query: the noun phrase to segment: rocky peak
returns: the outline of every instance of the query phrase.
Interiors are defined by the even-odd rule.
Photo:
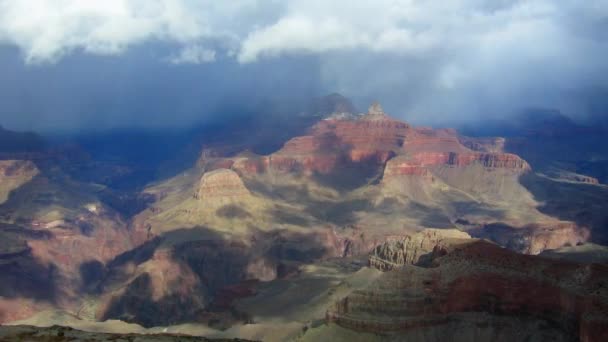
[[[386,114],[383,109],[381,105],[377,102],[374,102],[368,109],[368,115],[373,116],[386,116]]]

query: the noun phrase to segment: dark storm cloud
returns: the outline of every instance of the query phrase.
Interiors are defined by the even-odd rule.
[[[72,0],[39,1],[29,0],[0,0],[0,41],[6,47],[0,51],[1,92],[0,119],[5,125],[33,129],[108,128],[119,126],[178,126],[240,112],[288,111],[291,103],[302,103],[306,98],[335,90],[353,98],[361,109],[377,98],[391,114],[417,123],[443,125],[507,115],[524,107],[554,107],[577,119],[604,117],[608,84],[608,1],[533,0],[527,1],[466,0],[442,1],[387,0],[369,1],[328,1],[314,0],[266,1],[246,0],[233,2],[160,0],[156,1],[120,0],[87,2]]]
[[[128,51],[119,58],[78,54],[67,56],[53,65],[24,65],[15,51],[0,50],[0,73],[4,74],[0,87],[0,124],[11,128],[49,131],[81,129],[109,129],[121,127],[178,128],[207,121],[257,113],[272,114],[277,111],[288,110],[290,103],[295,108],[301,108],[301,102],[318,95],[318,65],[314,58],[288,58],[278,61],[242,65],[232,60],[221,60],[212,64],[192,65],[176,65],[162,61],[158,56],[158,51],[166,49],[158,46],[148,46]]]

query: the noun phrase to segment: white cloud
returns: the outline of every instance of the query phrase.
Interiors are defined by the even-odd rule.
[[[595,21],[605,20],[608,9],[608,3],[597,1],[585,6],[574,0],[531,0],[527,1],[467,0],[427,1],[401,0],[293,0],[287,1],[263,0],[219,1],[171,0],[0,0],[0,41],[19,46],[28,62],[52,62],[75,50],[81,50],[93,54],[120,54],[131,46],[153,40],[168,41],[182,46],[177,54],[185,59],[207,61],[212,58],[209,52],[202,59],[193,57],[201,48],[192,47],[202,42],[221,43],[226,56],[235,56],[243,63],[256,61],[259,57],[298,53],[321,54],[334,51],[359,49],[379,53],[389,53],[407,56],[424,56],[445,48],[483,51],[523,39],[541,25],[554,29],[552,33],[543,37],[547,43],[561,43],[570,12]],[[519,31],[513,27],[524,28]]]
[[[187,46],[205,39],[220,39],[229,40],[231,32],[224,30],[221,26],[221,16],[228,17],[244,8],[251,7],[250,2],[244,2],[239,6],[224,6],[218,9],[213,1],[163,0],[105,0],[101,1],[91,0],[0,0],[0,41],[18,46],[23,51],[26,61],[30,63],[52,62],[78,49],[90,54],[113,55],[119,54],[134,45],[156,40],[178,43]],[[214,10],[207,13],[206,8]]]
[[[510,4],[499,7],[491,7],[493,1],[462,0],[458,1],[401,1],[379,0],[374,1],[356,0],[330,2],[318,0],[295,0],[290,2],[287,12],[277,21],[254,30],[244,39],[239,57],[240,62],[253,62],[261,56],[274,56],[292,52],[321,53],[347,49],[358,49],[380,53],[389,53],[414,56],[422,56],[444,47],[483,49],[488,45],[499,45],[522,37],[511,34],[511,27],[520,23],[533,23],[546,21],[553,25],[559,25],[555,1],[545,0],[504,2]],[[546,38],[559,39],[559,35]],[[488,35],[493,39],[485,39]]]

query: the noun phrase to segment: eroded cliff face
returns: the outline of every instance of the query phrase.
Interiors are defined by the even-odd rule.
[[[250,156],[246,158],[231,158],[234,162],[234,169],[243,173],[255,173],[271,171],[296,172],[307,174],[319,173],[326,174],[354,163],[369,163],[373,165],[381,165],[401,151],[406,136],[411,127],[406,123],[391,118],[382,111],[381,107],[378,105],[370,107],[368,114],[342,117],[330,117],[320,121],[311,128],[308,135],[296,137],[286,142],[281,149],[267,156]]]
[[[319,122],[310,129],[309,135],[297,137],[290,140],[278,151],[266,156],[243,155],[227,158],[207,158],[207,163],[199,162],[199,165],[205,164],[208,170],[224,167],[233,169],[243,175],[249,175],[273,171],[299,173],[306,175],[338,173],[345,169],[358,167],[385,168],[385,175],[409,175],[428,176],[433,168],[442,166],[456,168],[464,168],[474,164],[489,169],[507,169],[519,174],[530,171],[528,163],[516,155],[503,152],[504,138],[471,138],[459,136],[455,130],[446,129],[415,128],[406,123],[392,118],[383,112],[378,104],[371,106],[367,114],[350,117],[328,118]]]
[[[529,171],[530,169],[527,163],[516,155],[508,154],[502,154],[468,153],[458,154],[454,152],[416,152],[398,156],[389,160],[384,168],[383,177],[383,182],[389,182],[395,179],[404,178],[401,176],[417,176],[421,181],[439,179],[450,182],[449,173],[459,172],[465,176],[474,177],[473,173],[468,171],[479,165],[478,170],[483,171],[487,173],[497,169],[505,172],[503,174],[512,175],[515,181],[519,175]],[[452,182],[452,185],[457,188],[462,186],[462,183]]]
[[[199,187],[194,196],[197,199],[202,201],[216,199],[224,199],[228,200],[236,198],[243,198],[249,196],[250,194],[238,174],[231,170],[227,169],[216,169],[212,171],[204,173],[200,180]]]
[[[586,341],[600,341],[608,337],[608,318],[607,311],[608,289],[604,286],[608,280],[608,270],[604,265],[571,263],[518,254],[486,241],[474,240],[460,240],[456,243],[436,245],[432,254],[432,267],[428,268],[406,265],[385,273],[366,289],[356,291],[336,303],[327,313],[327,320],[346,328],[364,332],[414,335],[427,329],[457,329],[483,317],[485,328],[500,329],[500,325],[493,326],[494,316],[512,320],[506,324],[514,327],[510,333],[527,334],[528,338],[544,334],[558,340],[580,339]],[[543,331],[524,331],[524,325],[516,318],[524,316],[554,324]]]
[[[406,265],[412,265],[429,263],[431,260],[431,255],[435,249],[459,239],[470,239],[471,235],[454,229],[426,229],[412,235],[391,237],[381,244],[375,247],[369,257],[369,266],[384,271],[400,268]]]

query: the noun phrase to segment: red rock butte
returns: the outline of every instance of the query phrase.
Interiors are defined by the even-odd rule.
[[[474,138],[460,136],[455,130],[447,129],[415,128],[405,122],[393,118],[386,114],[378,103],[374,103],[365,114],[346,116],[332,116],[320,121],[310,128],[307,135],[292,138],[278,151],[266,156],[251,156],[216,159],[208,169],[230,168],[243,173],[260,173],[271,170],[286,172],[299,172],[305,174],[319,173],[327,174],[353,163],[365,163],[382,166],[393,157],[400,156],[399,163],[390,163],[391,170],[387,173],[425,174],[428,167],[440,165],[458,167],[479,164],[487,168],[503,168],[524,171],[531,169],[528,163],[516,155],[503,152],[504,139]]]

